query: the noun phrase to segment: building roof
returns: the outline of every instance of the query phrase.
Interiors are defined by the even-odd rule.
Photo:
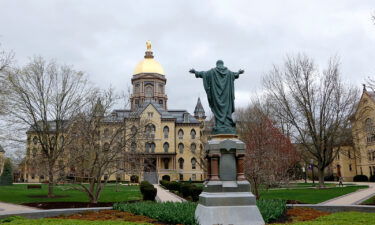
[[[194,111],[194,115],[199,115],[197,114],[201,113],[205,114],[205,111],[201,103],[201,101],[199,97],[198,96],[198,100]]]
[[[165,110],[161,105],[154,101],[145,101],[143,104],[138,107],[135,111],[127,110],[114,110],[111,114],[111,116],[108,116],[105,120],[105,122],[112,122],[121,121],[126,118],[135,118],[139,117],[144,110],[150,105],[152,105],[158,112],[161,116],[162,119],[171,119],[176,121],[176,123],[194,123],[199,124],[200,122],[198,120],[185,110]]]

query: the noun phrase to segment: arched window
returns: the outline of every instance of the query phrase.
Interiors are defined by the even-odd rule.
[[[155,125],[151,124],[147,124],[145,128],[146,138],[155,138]]]
[[[131,129],[131,134],[134,135],[137,133],[137,127],[136,126],[132,126]]]
[[[37,154],[37,149],[35,148],[32,149],[32,154],[33,158],[35,158]]]
[[[106,128],[103,133],[104,137],[107,138],[110,136],[110,130],[107,128]]]
[[[163,146],[164,152],[167,153],[168,153],[169,149],[169,145],[166,141]]]
[[[150,146],[151,149],[151,153],[155,153],[155,143],[151,143]]]
[[[184,146],[181,142],[178,146],[179,152],[181,154],[183,154],[184,148]]]
[[[33,142],[35,146],[38,142],[38,140],[37,136],[34,136],[33,141]]]
[[[374,126],[373,123],[372,119],[368,118],[365,121],[365,125],[364,123],[366,134],[367,132],[366,138],[368,143],[374,142],[375,140]]]
[[[191,139],[195,139],[196,137],[196,132],[193,128],[190,133],[191,137]]]
[[[196,169],[196,162],[197,162],[195,158],[192,158],[191,161],[192,169]]]
[[[145,97],[153,97],[153,86],[151,85],[147,85],[145,88]]]
[[[103,151],[105,151],[105,152],[109,151],[110,147],[110,144],[106,142],[103,146]]]
[[[184,159],[183,158],[179,158],[178,162],[179,164],[179,169],[183,169],[184,167]]]
[[[150,152],[150,146],[151,148],[150,143],[145,143],[145,152],[148,153]]]
[[[169,127],[167,126],[166,125],[163,129],[164,138],[167,139],[169,135]]]
[[[184,133],[182,129],[181,128],[178,132],[178,137],[179,139],[183,139]]]
[[[132,142],[131,145],[131,151],[134,152],[136,151],[137,146],[136,142]]]
[[[195,154],[196,152],[196,144],[194,143],[192,143],[190,147],[192,153]]]

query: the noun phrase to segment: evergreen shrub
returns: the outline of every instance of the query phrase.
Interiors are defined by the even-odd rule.
[[[353,177],[353,181],[356,182],[367,182],[369,180],[367,176],[365,175],[357,175]]]
[[[8,157],[5,161],[3,169],[3,172],[0,177],[0,185],[12,185],[13,183],[13,177],[12,164],[10,159]]]

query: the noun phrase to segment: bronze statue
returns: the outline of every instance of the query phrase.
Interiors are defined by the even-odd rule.
[[[188,72],[194,73],[197,78],[202,78],[203,80],[204,88],[206,92],[210,108],[214,115],[215,119],[215,126],[213,129],[213,134],[236,134],[235,124],[232,118],[232,114],[235,110],[234,101],[235,97],[234,86],[234,80],[240,77],[238,76],[244,73],[244,70],[241,69],[237,72],[233,72],[226,68],[222,60],[218,60],[216,63],[216,67],[211,69],[207,71],[197,71],[194,69],[192,69]]]

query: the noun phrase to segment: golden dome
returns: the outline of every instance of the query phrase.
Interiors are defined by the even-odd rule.
[[[148,41],[146,43],[146,48],[147,48],[144,59],[138,63],[134,70],[134,73],[132,74],[149,73],[157,73],[163,75],[164,75],[164,70],[160,64],[155,60],[153,58],[153,53],[151,49],[151,43],[152,42]]]
[[[158,62],[151,58],[146,58],[137,64],[137,65],[134,70],[134,74],[145,73],[157,73],[163,75],[164,75],[164,71],[162,67]]]

